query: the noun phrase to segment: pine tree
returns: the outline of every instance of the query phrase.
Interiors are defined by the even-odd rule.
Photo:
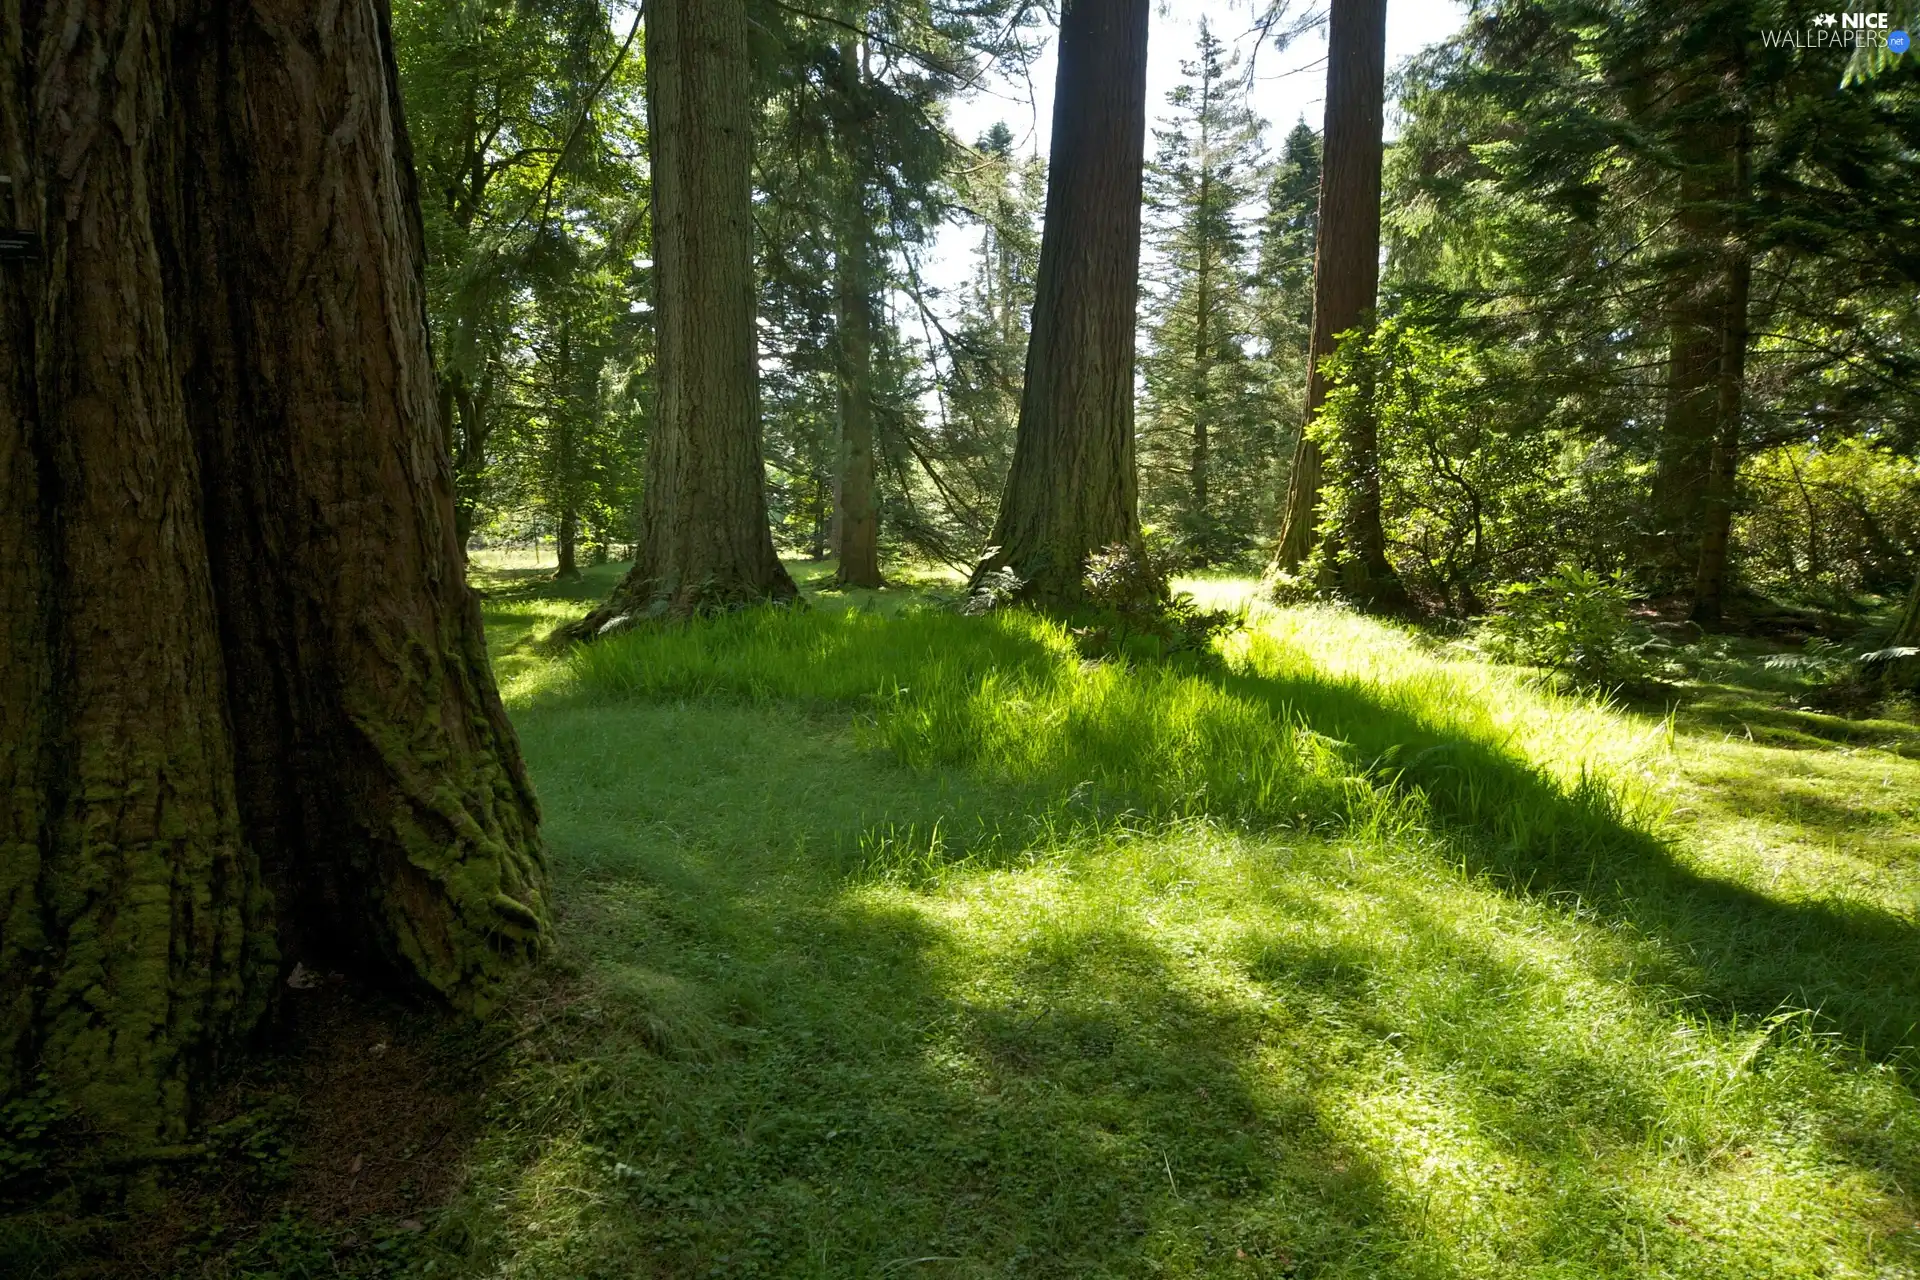
[[[975,585],[1005,568],[1021,581],[1023,597],[1041,603],[1069,603],[1082,598],[1085,560],[1100,547],[1140,544],[1134,448],[1134,382],[1146,105],[1147,0],[1075,0],[1061,15],[1049,185],[1021,412],[1012,465],[988,554],[974,571]]]
[[[1168,128],[1155,130],[1160,145],[1147,179],[1157,261],[1150,285],[1146,322],[1149,347],[1142,361],[1146,394],[1140,445],[1143,498],[1149,511],[1169,515],[1184,559],[1203,565],[1233,558],[1252,543],[1267,467],[1251,358],[1247,207],[1255,195],[1261,126],[1236,89],[1233,60],[1203,20],[1196,60],[1183,63],[1184,81],[1168,95],[1174,115]]]
[[[1314,315],[1306,409],[1310,423],[1325,401],[1330,386],[1322,365],[1345,333],[1364,330],[1371,322],[1378,290],[1384,114],[1385,0],[1355,0],[1332,7],[1329,30],[1328,86],[1314,291]],[[1293,574],[1317,551],[1320,563],[1315,574],[1366,605],[1398,604],[1401,592],[1385,555],[1374,422],[1364,413],[1352,416],[1339,441],[1341,468],[1333,478],[1340,499],[1331,512],[1322,512],[1323,450],[1311,434],[1303,434],[1296,449],[1285,518],[1271,573]]]
[[[1291,458],[1303,414],[1307,351],[1311,340],[1313,279],[1321,169],[1319,135],[1302,120],[1288,133],[1266,190],[1266,207],[1260,226],[1253,295],[1263,382],[1260,413],[1273,456]],[[1262,528],[1278,523],[1269,506]]]
[[[754,89],[743,0],[667,0],[650,7],[646,27],[649,114],[652,146],[657,409],[653,417],[638,554],[633,569],[608,600],[567,632],[587,640],[647,618],[682,617],[757,601],[793,599],[798,591],[776,555],[768,523],[760,425],[752,214]]]

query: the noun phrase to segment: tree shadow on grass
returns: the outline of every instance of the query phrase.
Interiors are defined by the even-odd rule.
[[[1211,677],[1237,697],[1260,701],[1336,740],[1352,765],[1422,802],[1432,824],[1464,867],[1517,893],[1565,901],[1625,924],[1660,944],[1672,968],[1654,977],[1680,992],[1707,997],[1728,1011],[1763,1018],[1784,1006],[1816,1010],[1833,1028],[1880,1059],[1908,1059],[1920,1033],[1920,928],[1867,903],[1788,901],[1699,871],[1669,842],[1626,821],[1598,780],[1568,789],[1504,747],[1431,723],[1356,681],[1219,672]]]
[[[1442,1258],[1399,1267],[1422,1247],[1370,1161],[1330,1124],[1307,1076],[1256,1069],[1276,1022],[1194,994],[1173,957],[1118,918],[971,935],[921,896],[846,877],[844,846],[880,816],[924,828],[967,808],[994,822],[1018,822],[1023,806],[1004,789],[903,771],[794,709],[660,706],[553,710],[524,718],[522,732],[548,802],[568,967],[581,993],[496,1092],[494,1132],[482,1144],[470,1192],[438,1237],[456,1271],[510,1266],[515,1274],[1079,1276],[1453,1274]],[[720,766],[751,731],[752,768]],[[830,791],[806,792],[825,772],[838,779]]]

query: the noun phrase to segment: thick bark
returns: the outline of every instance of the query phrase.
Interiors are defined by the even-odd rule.
[[[7,623],[0,637],[0,716],[7,728],[0,777],[5,821],[0,986],[6,993],[0,1088],[9,1093],[45,1074],[95,1126],[138,1144],[179,1137],[191,1084],[259,1015],[271,985],[273,952],[258,871],[242,837],[213,584],[201,514],[201,480],[178,373],[183,357],[169,312],[159,225],[171,200],[174,153],[166,102],[170,9],[77,2],[51,5],[29,26],[11,4],[5,22],[4,110],[9,170],[20,177],[19,213],[45,236],[43,263],[5,268],[7,409],[0,423],[0,582]]]
[[[44,1072],[99,1130],[139,1143],[178,1136],[195,1089],[266,1007],[276,959],[408,973],[467,1009],[486,1010],[508,965],[540,946],[543,878],[533,797],[490,676],[476,603],[462,579],[444,434],[426,338],[418,213],[384,10],[375,0],[316,8],[291,0],[198,0],[141,6],[77,0],[5,20],[4,98],[14,172],[27,174],[48,253],[44,266],[5,275],[9,380],[0,431],[0,575],[6,846],[0,980],[8,994],[0,1083],[8,1091]]]
[[[1723,319],[1728,308],[1723,279],[1691,280],[1669,306],[1669,346],[1666,376],[1666,409],[1658,447],[1652,502],[1655,521],[1651,560],[1661,586],[1678,586],[1699,562],[1716,441],[1721,437],[1718,396],[1719,368],[1724,350]],[[1711,229],[1694,226],[1689,234],[1705,234]]]
[[[1653,527],[1648,559],[1654,589],[1691,592],[1700,608],[1702,589],[1721,590],[1726,546],[1708,545],[1720,513],[1730,512],[1733,472],[1738,459],[1727,452],[1729,442],[1737,449],[1746,340],[1749,257],[1738,246],[1737,210],[1745,195],[1751,136],[1737,115],[1741,52],[1731,49],[1709,51],[1705,64],[1686,67],[1673,91],[1674,109],[1684,124],[1676,133],[1680,169],[1673,273],[1666,302],[1669,337],[1665,415],[1658,444],[1652,496]],[[1717,612],[1717,602],[1705,605],[1709,621]]]
[[[1734,208],[1717,211],[1723,234],[1721,253],[1721,310],[1717,318],[1718,351],[1715,366],[1713,444],[1698,521],[1700,529],[1698,556],[1695,568],[1691,616],[1696,623],[1713,624],[1721,620],[1728,577],[1732,524],[1741,456],[1752,268],[1752,255],[1745,233],[1743,207],[1750,194],[1753,139],[1752,125],[1740,104],[1730,125],[1730,155],[1719,159],[1724,193]],[[1735,53],[1736,82],[1745,80],[1744,52]]]
[[[1076,0],[1062,11],[1050,174],[1025,385],[1012,467],[992,539],[993,549],[975,572],[975,582],[1006,566],[1024,582],[1023,597],[1042,603],[1069,604],[1081,598],[1087,557],[1102,546],[1140,543],[1134,447],[1134,379],[1146,101],[1147,0]]]
[[[1732,525],[1741,453],[1749,301],[1751,289],[1751,260],[1743,251],[1737,249],[1727,271],[1726,313],[1721,326],[1722,347],[1716,370],[1716,434],[1703,499],[1702,528],[1691,615],[1694,621],[1705,624],[1717,623],[1722,617],[1728,575]]]
[[[1386,0],[1338,0],[1330,12],[1328,77],[1315,259],[1313,316],[1304,422],[1312,423],[1331,390],[1322,364],[1335,353],[1340,335],[1368,324],[1378,291],[1383,149]],[[1319,544],[1324,460],[1319,445],[1303,430],[1296,445],[1281,534],[1269,572],[1297,573]],[[1379,528],[1378,477],[1371,460],[1375,451],[1365,439],[1349,442],[1349,453],[1360,445],[1367,457],[1355,460],[1359,473],[1358,514],[1367,527],[1353,530],[1355,558],[1381,578],[1388,578]]]
[[[608,600],[568,633],[587,640],[648,618],[682,617],[764,601],[794,599],[798,591],[775,553],[767,517],[758,396],[751,211],[752,121],[755,107],[743,0],[662,0],[649,8],[646,39],[653,188],[657,402],[647,468],[640,548],[633,570]]]
[[[871,228],[866,204],[866,183],[856,177],[843,206],[836,267],[838,350],[837,383],[840,435],[836,490],[837,584],[874,589],[885,585],[878,559],[879,518],[875,492],[874,432],[872,400],[874,311]]]

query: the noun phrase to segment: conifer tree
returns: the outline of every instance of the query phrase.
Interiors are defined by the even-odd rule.
[[[1149,286],[1146,323],[1149,346],[1142,361],[1146,394],[1140,443],[1143,498],[1150,513],[1166,513],[1184,558],[1202,566],[1231,558],[1252,544],[1267,467],[1253,360],[1247,214],[1258,174],[1260,125],[1239,93],[1234,62],[1203,20],[1196,59],[1183,63],[1184,81],[1168,94],[1174,114],[1167,128],[1155,130],[1159,146],[1147,180],[1157,261]]]
[[[96,1133],[141,1153],[182,1138],[213,1076],[248,1037],[293,967],[347,968],[484,1013],[546,937],[544,865],[534,797],[489,669],[478,607],[465,583],[427,333],[419,202],[384,6],[251,3],[11,8],[0,70],[0,148],[18,177],[11,216],[31,218],[47,254],[0,284],[0,988],[0,1096],[47,1078]]]
[[[664,0],[649,7],[645,24],[652,153],[657,405],[652,424],[638,553],[633,568],[608,600],[567,631],[574,638],[590,639],[645,619],[687,616],[759,601],[793,599],[798,592],[775,551],[768,523],[759,402],[752,212],[753,119],[756,105],[744,0]]]
[[[1026,599],[1068,604],[1082,597],[1085,560],[1103,546],[1140,544],[1134,433],[1134,381],[1146,109],[1147,0],[1077,0],[1062,11],[1047,202],[1021,413],[1012,465],[989,552],[974,572],[975,585],[1003,569],[1012,570]]]
[[[1314,316],[1305,411],[1309,422],[1318,414],[1330,388],[1323,365],[1343,335],[1370,325],[1378,291],[1385,64],[1385,0],[1353,0],[1332,6],[1329,23],[1328,86],[1314,284]],[[1333,512],[1322,513],[1323,447],[1305,432],[1296,448],[1283,526],[1269,573],[1293,575],[1317,552],[1316,577],[1365,604],[1390,605],[1399,602],[1399,588],[1385,554],[1375,436],[1377,425],[1360,413],[1349,422],[1340,441],[1339,500]]]

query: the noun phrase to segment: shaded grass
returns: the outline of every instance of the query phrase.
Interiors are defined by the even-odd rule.
[[[970,620],[907,610],[891,620],[853,611],[746,615],[628,638],[520,673],[514,713],[545,802],[562,912],[557,987],[499,1087],[470,1188],[430,1242],[443,1272],[498,1275],[1896,1276],[1919,1269],[1920,1111],[1899,1064],[1915,1015],[1912,858],[1896,852],[1852,878],[1784,873],[1840,824],[1832,809],[1768,799],[1765,780],[1808,752],[1774,752],[1535,688],[1518,674],[1437,658],[1408,634],[1322,610],[1265,615],[1211,667],[1088,667],[1052,624],[1018,616]],[[1890,783],[1849,831],[1908,829],[1913,762],[1872,752]],[[1747,821],[1771,822],[1791,842],[1755,848]]]

